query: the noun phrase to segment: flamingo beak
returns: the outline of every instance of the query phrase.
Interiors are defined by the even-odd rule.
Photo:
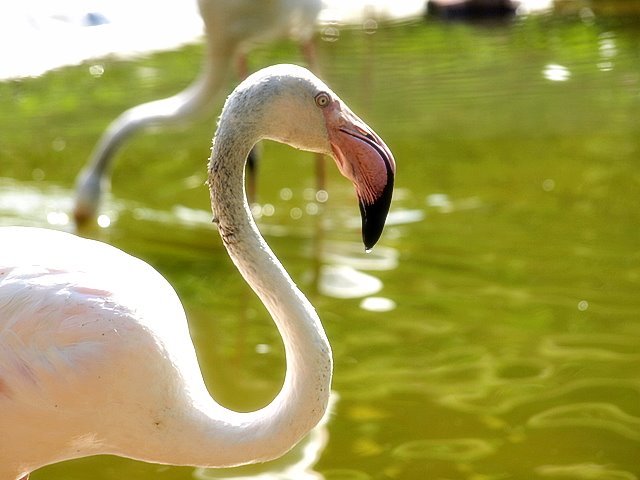
[[[366,250],[370,250],[377,242],[381,236],[391,203],[396,166],[392,153],[380,137],[366,124],[337,99],[331,105],[325,108],[325,116],[329,138],[334,158],[341,173],[353,182],[358,197],[362,222],[362,238]]]

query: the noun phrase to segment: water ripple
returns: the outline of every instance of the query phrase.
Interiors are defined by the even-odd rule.
[[[584,427],[602,429],[615,433],[634,441],[640,441],[640,418],[628,414],[615,405],[608,403],[576,403],[551,408],[533,416],[528,422],[529,426],[536,428],[563,427]]]
[[[473,461],[490,456],[496,452],[496,443],[477,438],[461,438],[459,439],[435,439],[410,441],[400,445],[393,450],[392,455],[398,458],[407,460],[424,459],[432,459],[458,461]]]
[[[540,359],[528,358],[513,358],[509,359],[501,359],[496,362],[495,371],[496,378],[502,380],[511,382],[518,381],[525,381],[542,380],[550,377],[553,371],[553,367],[547,362]]]
[[[545,382],[514,382],[490,384],[485,386],[479,385],[474,391],[457,391],[441,397],[439,403],[459,411],[482,414],[505,414],[517,409],[530,410],[543,402],[552,402],[565,405],[570,404],[577,399],[587,398],[601,400],[604,404],[608,398],[629,399],[624,407],[631,408],[640,401],[640,382],[631,380],[609,379],[583,379],[567,383],[555,388],[550,388]]]
[[[553,357],[563,357],[575,359],[584,359],[618,361],[640,360],[640,352],[638,348],[638,339],[634,337],[611,334],[559,334],[545,338],[541,344],[540,349],[542,354]]]

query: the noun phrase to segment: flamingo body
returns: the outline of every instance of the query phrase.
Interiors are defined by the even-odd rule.
[[[260,234],[250,212],[244,189],[244,166],[249,150],[264,137],[300,148],[333,156],[341,172],[354,183],[362,216],[364,245],[370,249],[380,237],[391,199],[395,162],[385,143],[322,82],[302,67],[283,65],[266,68],[247,78],[228,98],[219,121],[209,165],[209,192],[221,240],[234,264],[264,304],[283,339],[286,357],[286,373],[281,391],[268,405],[254,412],[234,412],[216,403],[207,390],[200,371],[182,305],[170,284],[148,264],[113,247],[65,233],[36,228],[0,227],[0,432],[0,480],[21,478],[37,468],[64,460],[96,454],[112,454],[157,463],[211,467],[229,466],[275,459],[290,449],[322,418],[328,404],[332,373],[331,349],[315,309],[290,278]]]
[[[321,0],[198,0],[198,6],[205,25],[208,45],[213,49],[220,50],[226,47],[230,51],[239,48],[245,51],[256,44],[280,38],[290,37],[302,43],[306,42],[312,37],[316,20],[321,9]]]
[[[158,448],[162,435],[171,429],[170,420],[185,415],[175,407],[197,403],[197,398],[188,398],[189,393],[206,391],[198,365],[181,304],[172,287],[149,265],[109,245],[50,230],[15,227],[0,229],[0,366],[0,430],[5,432],[0,457],[0,472],[7,468],[27,472],[44,464],[99,452],[120,453],[129,433],[120,431],[123,425]],[[138,451],[127,455],[140,456],[146,452]]]

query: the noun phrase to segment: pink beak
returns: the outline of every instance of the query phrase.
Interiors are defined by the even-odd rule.
[[[382,233],[391,202],[396,168],[394,158],[390,150],[378,135],[340,101],[336,99],[323,110],[325,117],[329,139],[337,166],[343,175],[353,182],[359,201],[362,223],[362,234],[365,247],[368,251],[376,244]]]

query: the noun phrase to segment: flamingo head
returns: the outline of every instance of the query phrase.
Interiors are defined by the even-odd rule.
[[[301,67],[290,65],[279,65],[261,70],[250,77],[244,82],[250,86],[261,85],[264,90],[271,91],[268,102],[269,108],[262,109],[263,114],[262,124],[264,133],[261,138],[268,138],[306,150],[327,154],[333,157],[340,172],[353,183],[359,203],[362,220],[362,237],[366,250],[371,249],[381,236],[391,202],[396,167],[393,155],[385,143],[370,127],[348,108],[343,101],[312,73]]]

